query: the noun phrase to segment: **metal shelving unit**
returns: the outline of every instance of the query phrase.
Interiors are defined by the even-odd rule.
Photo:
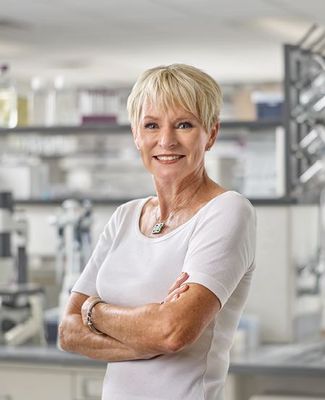
[[[285,119],[286,141],[285,145],[286,153],[286,192],[289,197],[300,198],[308,200],[314,200],[318,199],[322,184],[325,182],[323,158],[325,153],[325,58],[320,52],[303,48],[299,45],[285,45],[284,49],[285,69],[285,79],[284,83],[286,104],[285,109]]]

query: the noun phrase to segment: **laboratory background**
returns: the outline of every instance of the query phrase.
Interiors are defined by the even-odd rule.
[[[0,400],[99,400],[106,364],[57,349],[57,325],[71,287],[82,270],[106,222],[119,204],[154,193],[152,179],[144,169],[133,142],[126,111],[126,101],[133,83],[144,69],[162,64],[187,63],[203,69],[220,83],[224,97],[219,138],[205,159],[209,176],[225,187],[242,192],[254,205],[257,215],[257,266],[249,298],[235,337],[226,388],[227,400],[325,400],[325,4],[324,0],[96,0],[92,1],[58,0],[0,0]]]

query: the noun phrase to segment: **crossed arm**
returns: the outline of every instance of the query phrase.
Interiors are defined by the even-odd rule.
[[[220,303],[217,297],[210,290],[199,284],[187,284],[183,283],[188,279],[188,274],[182,274],[173,285],[163,303],[153,303],[138,307],[122,307],[100,303],[93,308],[92,319],[97,329],[101,331],[104,335],[97,335],[90,331],[86,325],[86,314],[89,303],[94,299],[79,293],[72,293],[59,329],[59,338],[61,348],[68,351],[77,352],[92,358],[108,361],[118,361],[142,359],[149,359],[162,354],[173,353],[179,351],[196,340],[220,309]]]

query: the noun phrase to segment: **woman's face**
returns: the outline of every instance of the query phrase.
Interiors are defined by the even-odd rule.
[[[142,159],[145,166],[155,179],[168,181],[172,182],[179,181],[187,177],[194,176],[202,171],[204,167],[204,155],[207,148],[213,146],[217,132],[217,126],[208,134],[195,116],[182,108],[177,108],[169,109],[167,112],[148,102],[144,103],[138,127],[133,132],[135,143],[141,154]]]

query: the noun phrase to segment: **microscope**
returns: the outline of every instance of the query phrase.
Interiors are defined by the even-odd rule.
[[[61,289],[59,297],[58,308],[54,309],[48,310],[45,317],[48,331],[52,341],[56,340],[57,327],[58,323],[62,316],[73,286],[79,277],[91,254],[91,236],[90,232],[92,220],[92,205],[87,199],[82,202],[72,199],[63,201],[59,215],[50,218],[50,223],[56,227],[58,240],[56,259],[56,267],[57,283]]]
[[[40,286],[28,282],[27,269],[27,255],[26,251],[27,239],[27,222],[25,216],[17,210],[14,213],[14,206],[12,196],[10,192],[0,192],[0,344],[7,345],[20,345],[25,343],[29,343],[42,345],[46,344],[43,320],[43,299],[44,295],[43,290]]]

